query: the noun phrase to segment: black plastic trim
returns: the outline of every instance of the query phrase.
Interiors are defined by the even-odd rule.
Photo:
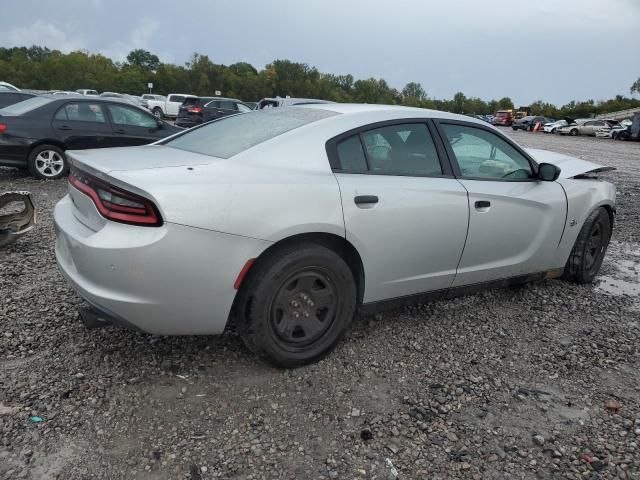
[[[424,303],[441,299],[457,297],[477,293],[488,289],[508,287],[542,280],[546,278],[552,278],[558,276],[558,270],[552,270],[485,282],[439,290],[429,292],[425,292],[373,302],[365,303],[360,306],[358,312],[362,315],[371,315],[379,312],[417,303]]]

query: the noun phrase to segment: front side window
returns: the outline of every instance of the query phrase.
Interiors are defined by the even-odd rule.
[[[404,124],[387,126],[367,131],[361,134],[362,143],[366,152],[371,172],[394,175],[422,176],[427,175],[441,175],[442,171],[435,145],[425,124]]]
[[[461,125],[447,124],[442,124],[442,128],[452,149],[463,177],[473,179],[524,180],[533,178],[532,168],[527,158],[522,155],[518,150],[496,134],[483,129]]]
[[[66,104],[58,110],[55,116],[55,120],[60,120],[77,121],[99,123],[106,123],[104,113],[100,104],[85,102],[71,102]]]
[[[186,97],[177,95],[173,95],[175,96],[172,96],[170,101],[172,102],[179,103],[183,103]]]
[[[251,111],[253,110],[243,104],[238,103],[237,106],[238,111],[242,113],[246,113]]]
[[[117,105],[109,104],[108,107],[113,123],[118,125],[134,126],[148,128],[153,128],[157,127],[157,122],[155,118],[136,109],[121,105]]]

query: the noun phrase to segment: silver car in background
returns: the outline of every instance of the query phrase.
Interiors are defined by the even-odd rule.
[[[407,303],[472,292],[485,288],[561,276],[578,283],[591,282],[600,268],[611,234],[615,209],[615,186],[592,177],[606,167],[551,152],[523,149],[484,121],[438,111],[379,105],[318,104],[262,110],[225,118],[185,131],[150,146],[67,152],[72,163],[69,192],[55,207],[56,257],[62,273],[100,319],[163,335],[220,334],[231,320],[248,348],[277,365],[292,367],[315,361],[335,347],[349,326],[356,311],[367,313]]]

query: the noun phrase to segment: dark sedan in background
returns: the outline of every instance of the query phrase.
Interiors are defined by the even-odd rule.
[[[140,145],[151,143],[183,130],[157,119],[149,112],[142,108],[115,99],[95,97],[37,96],[0,110],[0,165],[28,169],[35,177],[43,179],[57,179],[67,174],[68,166],[65,151],[84,149]]]
[[[536,124],[540,123],[540,129],[547,123],[554,122],[554,119],[542,116],[526,116],[522,118],[517,120],[512,123],[512,129],[515,130],[519,130],[519,129],[532,131],[535,128]]]
[[[241,113],[246,113],[252,110],[249,106],[245,105],[242,101],[236,99],[219,97],[194,97],[186,99],[179,109],[176,121],[177,126],[188,128],[213,120],[230,115]]]

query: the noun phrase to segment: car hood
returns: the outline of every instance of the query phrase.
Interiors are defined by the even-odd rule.
[[[72,164],[93,172],[108,173],[116,171],[123,171],[172,167],[203,165],[221,160],[215,157],[199,154],[161,145],[147,145],[143,146],[110,148],[101,149],[68,151],[67,155]]]
[[[555,165],[561,169],[560,178],[570,178],[589,173],[595,173],[615,170],[615,168],[601,165],[559,153],[537,149],[526,149],[527,152],[535,159],[537,163],[549,163]]]

